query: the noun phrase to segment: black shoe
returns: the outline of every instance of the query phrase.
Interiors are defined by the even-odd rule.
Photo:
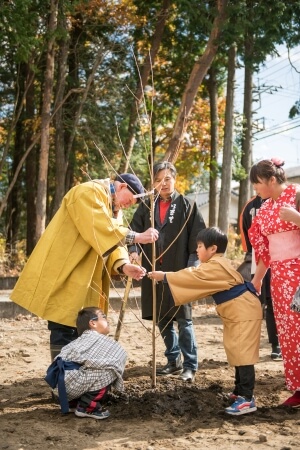
[[[194,371],[188,368],[185,368],[180,376],[180,379],[187,382],[193,382],[194,380],[196,371]]]
[[[278,345],[272,345],[271,359],[274,361],[282,361],[283,359],[281,352],[280,346]]]
[[[180,358],[178,358],[174,361],[169,361],[164,367],[156,369],[156,375],[160,376],[177,375],[182,373],[183,368],[182,363]]]

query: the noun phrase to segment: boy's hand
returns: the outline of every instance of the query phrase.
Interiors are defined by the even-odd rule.
[[[161,271],[154,271],[152,272],[148,272],[148,276],[150,279],[154,279],[156,281],[163,281],[165,273]]]

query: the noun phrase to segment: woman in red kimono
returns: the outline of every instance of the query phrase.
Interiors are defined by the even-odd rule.
[[[251,227],[248,232],[251,243],[255,251],[257,267],[252,283],[260,294],[262,280],[267,269],[271,266],[271,288],[274,312],[284,364],[286,384],[288,389],[295,392],[282,405],[295,408],[300,408],[300,312],[290,308],[296,291],[300,285],[300,214],[296,208],[296,193],[300,187],[294,184],[287,184],[285,172],[282,167],[284,162],[275,158],[271,160],[263,160],[255,164],[250,170],[250,180],[257,194],[263,199],[267,199],[258,211],[257,216],[253,219]]]

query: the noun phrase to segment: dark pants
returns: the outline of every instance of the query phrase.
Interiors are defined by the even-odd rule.
[[[81,396],[78,400],[78,403],[80,407],[84,408],[88,412],[92,412],[96,410],[102,409],[102,403],[106,401],[108,394],[109,393],[111,389],[111,385],[109,385],[97,391],[93,391],[87,392]]]
[[[274,316],[272,298],[270,297],[266,297],[264,305],[264,315],[266,322],[267,331],[269,342],[270,343],[275,346],[278,346],[279,344],[277,332],[277,329]]]
[[[253,394],[255,382],[255,370],[254,365],[247,365],[243,366],[235,366],[235,387],[233,393],[236,395],[242,396],[248,400],[251,400]]]
[[[269,268],[263,280],[260,298],[263,307],[264,317],[266,321],[266,324],[269,342],[273,345],[278,346],[278,341],[277,330],[274,316],[273,305],[271,296],[270,283],[271,273]]]
[[[73,327],[66,326],[55,322],[48,321],[48,328],[50,331],[50,346],[51,360],[53,360],[60,352],[63,346],[67,345],[69,343],[74,340],[78,337],[77,328]]]

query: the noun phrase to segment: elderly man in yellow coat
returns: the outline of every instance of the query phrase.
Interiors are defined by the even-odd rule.
[[[58,354],[63,346],[77,337],[77,331],[75,327],[76,318],[80,309],[89,306],[98,306],[107,313],[110,276],[122,273],[138,280],[144,276],[146,270],[136,265],[130,264],[126,245],[133,243],[147,243],[154,242],[158,236],[157,230],[150,228],[143,233],[136,233],[123,226],[117,216],[119,209],[128,207],[139,201],[145,191],[139,179],[134,174],[121,174],[114,180],[95,180],[80,184],[72,188],[65,196],[60,207],[43,234],[27,262],[11,295],[11,300],[33,313],[47,320],[50,331],[50,347],[52,359]]]
[[[254,364],[258,361],[262,316],[261,304],[255,292],[254,286],[249,282],[245,282],[242,276],[234,269],[229,261],[223,255],[226,251],[228,238],[219,228],[211,227],[200,231],[197,236],[197,255],[201,265],[197,267],[192,267],[175,272],[165,272],[157,271],[148,273],[149,277],[157,281],[162,281],[168,283],[174,299],[175,305],[181,305],[211,295],[216,303],[217,312],[223,323],[223,342],[229,364],[235,367],[235,386],[233,391],[230,395],[233,404],[224,410],[227,414],[238,415],[256,411],[256,405],[253,395],[255,380],[255,373]]]

